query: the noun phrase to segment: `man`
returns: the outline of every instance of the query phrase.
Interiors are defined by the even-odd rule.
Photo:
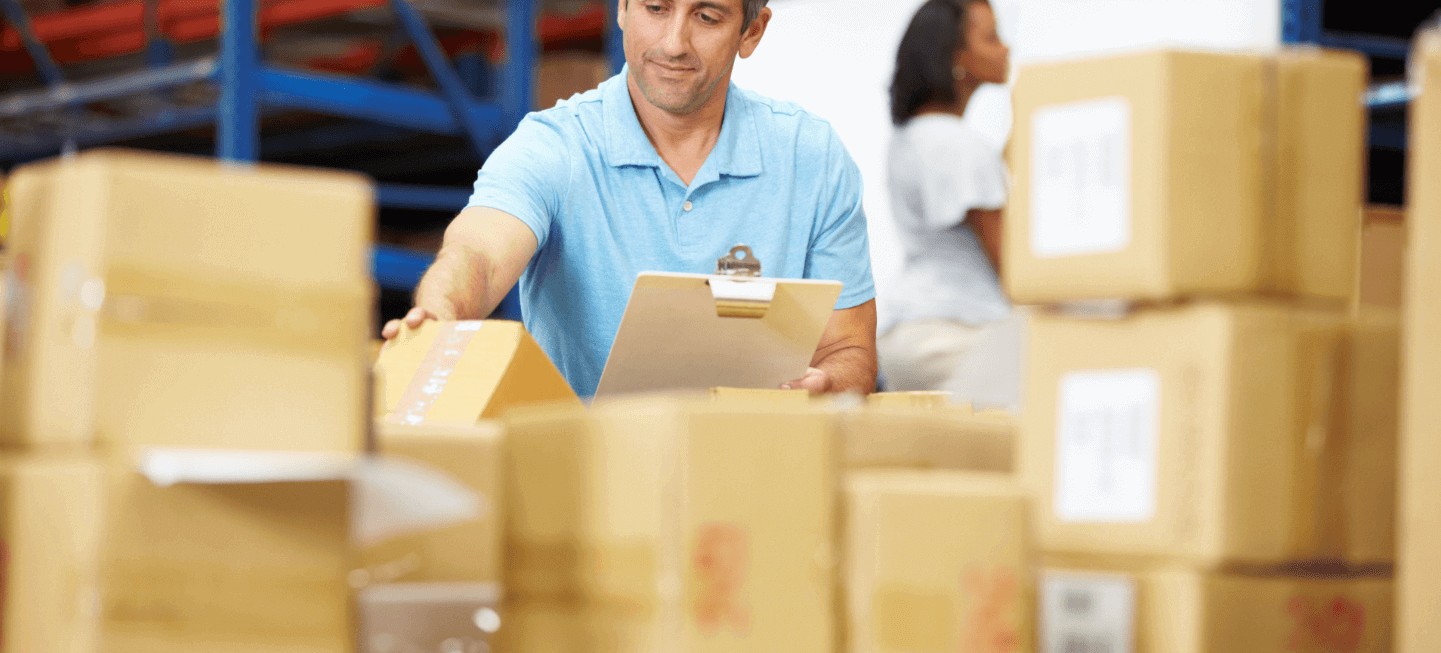
[[[764,0],[618,0],[627,69],[596,89],[529,116],[488,159],[479,174],[470,204],[448,227],[441,251],[416,290],[416,306],[403,320],[413,328],[426,319],[477,319],[489,314],[518,280],[526,325],[580,396],[593,395],[638,272],[647,271],[713,273],[716,260],[738,244],[749,244],[770,277],[833,279],[845,286],[807,373],[786,385],[815,393],[873,390],[876,372],[874,295],[859,172],[829,124],[796,107],[739,90],[729,83],[736,58],[753,54],[772,15]],[[382,334],[394,338],[401,321],[391,321]]]

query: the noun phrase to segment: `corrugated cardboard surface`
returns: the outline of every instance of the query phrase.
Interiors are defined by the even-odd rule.
[[[1356,563],[1388,563],[1396,560],[1398,441],[1400,409],[1400,316],[1396,311],[1369,308],[1350,322],[1339,377],[1341,398],[1338,403],[1337,428],[1332,432],[1339,441],[1334,446],[1333,457],[1339,470],[1335,490],[1339,501],[1336,520],[1342,526],[1336,542],[1323,546],[1322,552]]]
[[[866,398],[867,404],[872,406],[902,408],[908,407],[921,408],[946,408],[951,406],[951,393],[943,391],[897,391],[895,392],[879,392],[870,394]]]
[[[1396,309],[1401,307],[1404,288],[1406,241],[1406,225],[1404,212],[1401,208],[1372,206],[1367,208],[1361,234],[1359,285],[1357,300],[1361,306],[1376,306]]]
[[[1436,510],[1436,499],[1441,493],[1441,438],[1436,437],[1441,428],[1441,299],[1441,35],[1433,30],[1419,40],[1411,59],[1419,74],[1413,81],[1423,85],[1422,91],[1410,106],[1410,139],[1408,189],[1409,248],[1403,351],[1401,489],[1400,589],[1399,652],[1418,653],[1437,650],[1441,645],[1441,579],[1441,511]]]
[[[345,483],[277,483],[250,485],[157,487],[119,461],[10,456],[0,463],[0,525],[8,551],[4,631],[6,651],[103,651],[119,653],[205,651],[232,653],[260,650],[295,653],[349,650],[354,636],[347,578],[349,493]]]
[[[414,460],[448,473],[482,496],[484,503],[483,512],[477,520],[422,533],[393,538],[363,551],[361,563],[372,582],[500,582],[502,569],[502,528],[504,500],[502,490],[503,428],[499,423],[485,422],[471,427],[444,427],[377,424],[377,450],[385,455]]]
[[[841,419],[845,464],[848,469],[875,468],[925,468],[978,471],[1010,472],[1015,470],[1017,421],[1010,416],[998,413],[976,414],[965,408],[915,409],[869,407],[864,410],[846,414]]]
[[[210,160],[97,150],[63,162],[49,162],[21,168],[11,186],[17,220],[15,302],[10,310],[1,435],[12,444],[86,441],[94,434],[105,443],[226,446],[241,448],[354,449],[360,446],[367,383],[364,360],[372,293],[367,261],[374,197],[368,182],[357,175],[269,166],[230,167]]]
[[[1343,345],[1341,315],[1272,305],[1203,303],[1191,306],[1141,311],[1117,321],[1086,321],[1039,315],[1032,322],[1027,414],[1022,418],[1023,471],[1036,493],[1037,534],[1043,550],[1173,556],[1203,562],[1235,561],[1274,562],[1315,554],[1330,491],[1322,487],[1322,461],[1337,384],[1336,358]],[[1055,507],[1063,496],[1056,479],[1068,463],[1058,463],[1055,452],[1059,429],[1084,417],[1112,439],[1131,432],[1115,426],[1132,418],[1109,404],[1087,408],[1085,414],[1059,415],[1060,387],[1067,377],[1095,374],[1147,374],[1157,382],[1156,396],[1149,407],[1124,406],[1125,410],[1155,411],[1154,450],[1139,444],[1134,457],[1138,465],[1153,465],[1151,485],[1142,482],[1126,494],[1153,496],[1153,506],[1122,515],[1064,520]],[[1132,440],[1113,441],[1109,461],[1131,460]]]
[[[1163,51],[1032,66],[1021,71],[1015,91],[1016,127],[1012,149],[1017,184],[1007,211],[1005,283],[1012,299],[1025,304],[1098,297],[1165,298],[1197,293],[1266,291],[1339,299],[1349,298],[1354,291],[1355,232],[1359,220],[1364,119],[1356,98],[1365,82],[1365,60],[1350,53],[1302,51],[1265,58],[1256,55]],[[1032,188],[1057,160],[1033,160],[1032,120],[1035,113],[1071,102],[1119,98],[1129,105],[1130,178],[1122,180],[1129,203],[1129,237],[1100,251],[1049,257],[1032,250]],[[1055,156],[1090,156],[1096,153],[1073,148]],[[1088,175],[1103,170],[1080,163]]]
[[[580,407],[579,399],[546,355],[518,322],[490,320],[466,322],[426,322],[416,329],[403,328],[401,334],[382,349],[375,367],[383,382],[383,393],[379,394],[388,422],[445,426],[473,425],[482,419],[497,418],[510,408],[532,404],[565,403]],[[426,403],[423,411],[412,408],[417,399]]]
[[[846,482],[846,604],[848,615],[848,650],[856,653],[898,651],[1032,651],[1033,618],[1028,497],[1011,475],[955,472],[862,471],[849,473]]]
[[[829,651],[836,644],[834,608],[839,455],[830,413],[820,409],[775,407],[738,410],[703,401],[637,399],[601,406],[588,415],[578,410],[523,410],[512,412],[507,431],[507,608],[520,614],[561,619],[576,628],[600,628],[584,637],[597,640],[639,627],[658,650],[730,651],[739,650]],[[501,633],[515,650],[530,650],[529,637],[557,637],[524,628]],[[598,613],[612,615],[611,623],[585,626],[583,616]]]
[[[1392,650],[1393,581],[1383,577],[1296,578],[1280,576],[1251,576],[1171,567],[1142,570],[1113,569],[1100,562],[1083,566],[1049,565],[1040,572],[1042,600],[1041,635],[1043,647],[1049,635],[1060,647],[1042,650],[1088,650],[1067,648],[1113,634],[1130,641],[1128,646],[1102,650],[1128,650],[1137,653],[1230,653],[1238,651],[1324,653],[1347,651],[1358,653],[1382,653]],[[1130,632],[1120,632],[1115,627],[1084,628],[1055,628],[1056,618],[1046,612],[1045,594],[1048,580],[1060,575],[1081,579],[1082,587],[1091,582],[1117,583],[1130,587],[1134,598]],[[1063,605],[1082,613],[1071,616],[1072,621],[1098,623],[1083,612],[1090,603],[1075,595]]]

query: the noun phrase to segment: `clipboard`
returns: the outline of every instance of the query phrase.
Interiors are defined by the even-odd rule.
[[[715,387],[772,388],[804,376],[844,285],[837,281],[760,278],[759,264],[746,246],[739,246],[721,260],[716,275],[647,272],[639,273],[595,394],[596,398],[635,393],[682,390],[703,390]]]

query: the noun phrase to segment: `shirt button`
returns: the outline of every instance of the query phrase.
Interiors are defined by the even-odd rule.
[[[692,201],[686,201],[683,205],[683,210],[688,212],[692,210],[693,206]]]

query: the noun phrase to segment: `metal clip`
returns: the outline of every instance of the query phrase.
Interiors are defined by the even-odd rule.
[[[743,245],[737,245],[731,249],[729,253],[718,260],[715,275],[761,277],[761,262],[757,259],[749,246]]]

